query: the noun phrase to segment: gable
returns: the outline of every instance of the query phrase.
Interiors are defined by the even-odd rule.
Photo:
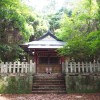
[[[57,41],[57,40],[49,35],[44,38],[40,40],[44,41]]]
[[[62,41],[60,40],[49,31],[41,37],[35,40],[38,41],[42,40],[45,41],[51,41],[49,40],[54,41]]]

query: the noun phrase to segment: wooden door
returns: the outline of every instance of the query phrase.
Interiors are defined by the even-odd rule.
[[[46,57],[40,57],[39,59],[39,63],[37,65],[37,73],[50,73],[48,72],[53,73],[61,73],[62,71],[62,67],[59,60],[59,57],[48,57],[50,58]]]
[[[62,66],[59,64],[49,64],[51,65],[43,64],[38,64],[37,67],[37,73],[61,73],[62,71]]]

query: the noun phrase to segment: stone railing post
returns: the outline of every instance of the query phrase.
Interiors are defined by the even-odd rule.
[[[66,63],[62,62],[62,73],[65,73],[65,64]]]
[[[34,74],[36,73],[36,66],[35,62],[33,63],[31,59],[30,62],[29,73]]]
[[[65,61],[65,73],[68,73],[68,61]]]

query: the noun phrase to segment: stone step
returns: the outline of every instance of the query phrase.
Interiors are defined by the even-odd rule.
[[[60,78],[56,77],[55,78],[53,77],[34,77],[34,79],[64,79],[64,77],[58,77]]]
[[[56,78],[58,79],[34,79],[33,82],[36,81],[64,81],[64,79],[60,79]]]
[[[57,91],[62,90],[66,90],[65,85],[36,85],[34,86],[33,86],[32,90],[41,90],[45,91],[50,90],[59,90]]]
[[[39,78],[41,79],[35,78],[37,79],[34,79],[33,80],[34,83],[34,80],[36,81],[36,80],[40,81],[44,80],[42,81],[54,81],[52,80],[56,81],[60,80],[63,81],[64,79],[65,78],[61,79],[60,78],[52,79],[43,79]]]
[[[33,84],[64,84],[66,82],[63,80],[34,80]]]
[[[45,85],[46,84],[42,84],[40,85],[36,84],[32,86],[35,87],[65,87],[65,84],[58,85],[57,83],[57,85],[53,84],[49,84]]]
[[[59,83],[34,83],[31,85],[36,86],[46,86],[44,85],[51,86],[65,86],[65,84]]]
[[[32,92],[32,93],[37,94],[53,94],[51,93],[60,94],[65,94],[67,92],[64,90],[59,90],[61,91],[55,90],[44,91],[42,90],[35,90],[33,91]]]
[[[66,93],[66,88],[65,84],[64,75],[62,74],[36,74],[34,77],[32,87],[32,93]]]
[[[60,79],[65,78],[63,76],[65,75],[62,74],[36,74],[35,76],[34,74],[34,79]]]
[[[31,89],[33,90],[45,90],[43,91],[48,90],[65,90],[65,87],[58,87],[60,88],[56,87],[41,87],[35,88],[35,87]]]

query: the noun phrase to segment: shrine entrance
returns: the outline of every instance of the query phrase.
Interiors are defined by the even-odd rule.
[[[61,64],[59,62],[60,58],[58,57],[50,57],[52,58],[46,57],[39,57],[39,64],[37,64],[37,73],[58,73],[62,72],[61,68]]]
[[[55,53],[45,53],[41,52],[43,53],[36,53],[38,54],[37,58],[38,56],[37,61],[37,73],[49,73],[47,74],[54,73],[61,73],[62,72],[61,59],[62,58],[58,57]]]

